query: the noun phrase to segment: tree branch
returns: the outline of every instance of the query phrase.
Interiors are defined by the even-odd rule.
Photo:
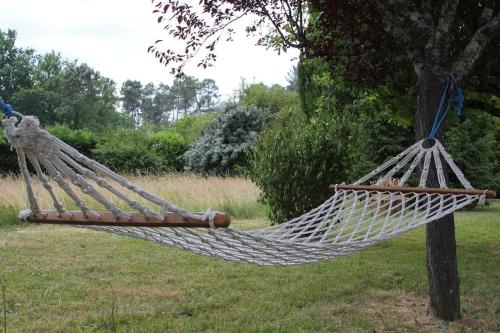
[[[279,0],[280,3],[284,14],[289,24],[293,34],[297,37],[297,40],[302,41],[301,24],[302,22],[299,23],[298,20],[299,15],[298,14],[296,19],[294,16],[293,11],[289,3],[289,1]]]
[[[422,55],[418,47],[408,32],[408,24],[412,24],[424,35],[430,35],[434,30],[434,26],[430,13],[419,11],[413,1],[395,0],[377,0],[376,4],[380,14],[386,31],[402,44],[408,59],[412,65],[417,75],[420,76],[423,66],[422,59]],[[389,5],[395,6],[399,9],[393,11]]]
[[[422,11],[418,9],[414,1],[407,1],[406,6],[407,10],[402,9],[401,13],[406,14],[407,19],[416,27],[419,32],[425,36],[431,35],[435,31],[434,24],[432,17],[428,11]]]
[[[300,0],[298,4],[298,17],[300,29],[299,32],[301,36],[304,36],[304,25],[303,16],[304,18],[303,11],[303,5],[302,7],[303,2],[304,1]]]
[[[286,37],[279,24],[267,9],[266,4],[261,2],[262,1],[257,0],[256,2],[260,8],[261,12],[263,16],[267,17],[278,33],[280,37],[287,46],[289,47],[301,49],[303,46],[303,41],[298,38],[298,43],[295,43]]]
[[[406,45],[410,40],[408,35],[401,26],[398,21],[402,21],[394,14],[393,14],[388,5],[385,1],[375,1],[380,14],[385,30],[396,39],[402,41]]]
[[[224,32],[225,29],[230,25],[241,18],[246,15],[251,11],[247,10],[237,16],[235,16],[229,20],[225,23],[213,29],[212,30],[212,31],[207,34],[201,43],[199,43],[198,49],[193,56],[194,57],[198,52],[201,47],[213,36],[219,32]],[[219,39],[218,37],[217,40]]]
[[[434,36],[435,40],[435,47],[439,48],[442,54],[448,54],[451,44],[451,40],[450,31],[455,18],[459,2],[459,0],[448,0],[444,2],[441,8],[441,13]]]
[[[458,79],[463,79],[471,70],[482,52],[498,30],[500,26],[500,11],[488,22],[482,26],[476,31],[468,44],[463,51],[459,59],[454,64],[452,68]],[[486,7],[483,11],[482,17],[484,18],[492,15],[492,10]]]

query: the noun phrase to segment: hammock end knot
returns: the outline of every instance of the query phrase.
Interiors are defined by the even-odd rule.
[[[483,194],[479,196],[478,204],[484,207],[486,202],[486,199],[488,196],[487,190],[484,190]]]
[[[18,219],[22,221],[27,222],[29,217],[33,214],[32,213],[31,209],[25,209],[27,210],[20,211],[18,215]]]
[[[217,214],[217,211],[213,211],[210,207],[203,215],[202,219],[205,221],[208,221],[210,228],[214,229],[215,227],[214,221]]]

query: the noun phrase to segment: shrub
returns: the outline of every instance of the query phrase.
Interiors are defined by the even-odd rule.
[[[481,188],[500,189],[500,173],[498,162],[500,148],[497,138],[500,137],[500,118],[489,114],[483,111],[469,109],[464,112],[463,120],[454,126],[450,126],[446,133],[446,146],[448,151],[474,187]]]
[[[96,148],[97,141],[97,137],[93,132],[88,129],[71,129],[65,125],[56,125],[47,129],[50,133],[63,141],[76,149],[83,154],[90,157],[92,156],[92,150]]]
[[[333,89],[333,84],[330,75],[330,70],[326,62],[317,58],[311,59],[301,59],[298,64],[297,71],[298,80],[297,81],[301,107],[303,111],[308,117],[313,115],[317,108],[318,98],[323,97],[330,96]]]
[[[169,131],[161,131],[163,132],[158,132],[152,135],[152,147],[154,152],[162,161],[162,168],[167,171],[182,171],[184,167],[183,154],[188,150],[189,146],[181,135],[177,133]]]
[[[151,135],[148,131],[126,130],[117,130],[117,131],[100,136],[96,148],[92,151],[95,159],[116,171],[122,172],[139,173],[151,172],[156,173],[164,170],[161,159],[155,154],[152,148],[152,142]]]
[[[274,125],[264,131],[253,153],[251,178],[262,190],[261,200],[271,207],[270,217],[274,223],[280,223],[286,220],[304,213],[325,200],[329,194],[328,188],[330,184],[344,182],[348,177],[348,167],[350,160],[349,152],[352,147],[352,128],[355,123],[340,114],[334,115],[326,113],[317,114],[307,121],[304,115],[293,113],[277,121]]]
[[[210,123],[212,121],[217,118],[219,114],[215,112],[201,114],[190,116],[185,116],[177,120],[173,123],[169,129],[169,131],[174,132],[182,136],[187,144],[193,144],[197,139],[202,132]]]
[[[222,175],[235,173],[239,170],[248,168],[247,155],[251,148],[255,145],[263,123],[266,113],[256,108],[233,105],[228,105],[224,113],[218,118],[210,123],[210,125],[192,146],[184,155],[186,164],[185,169],[192,172],[216,174]]]
[[[350,180],[356,180],[384,162],[389,158],[398,154],[414,143],[414,135],[411,124],[403,121],[398,121],[393,112],[378,95],[368,92],[363,92],[356,97],[351,104],[345,106],[342,112],[352,114],[352,119],[356,122],[355,133],[353,133],[353,149],[350,151],[352,162],[349,166],[349,175]]]

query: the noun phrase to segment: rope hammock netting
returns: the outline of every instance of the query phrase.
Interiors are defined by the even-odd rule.
[[[322,204],[303,215],[281,224],[252,231],[242,231],[229,227],[230,218],[223,213],[208,211],[204,213],[190,212],[138,187],[101,164],[87,157],[41,128],[36,117],[24,116],[19,123],[11,108],[0,101],[0,106],[6,110],[7,118],[2,121],[8,141],[17,151],[19,165],[26,185],[30,209],[20,214],[21,218],[33,223],[52,223],[69,224],[90,229],[139,238],[228,260],[263,265],[289,265],[309,263],[345,255],[394,237],[440,218],[473,203],[495,196],[493,191],[475,190],[439,141],[435,139],[425,139],[414,144],[396,156],[390,159],[351,185],[340,184],[332,186],[333,195]],[[53,202],[54,211],[41,211],[31,184],[27,161],[31,163],[36,175]],[[60,187],[79,210],[71,212],[65,208],[53,189],[54,184]],[[443,167],[444,162],[448,165],[451,172],[464,189],[448,189]],[[427,188],[426,184],[431,177],[438,180],[440,188]],[[94,210],[89,207],[88,200],[99,203],[101,209]],[[416,186],[408,187],[413,181]]]

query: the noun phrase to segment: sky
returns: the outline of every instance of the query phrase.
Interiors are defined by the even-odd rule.
[[[103,75],[112,79],[119,85],[127,79],[138,80],[144,84],[148,82],[170,84],[173,79],[168,70],[155,59],[153,55],[147,53],[147,49],[155,40],[162,39],[167,43],[173,42],[157,22],[156,17],[152,12],[154,8],[150,0],[0,0],[0,30],[14,29],[18,32],[17,46],[34,48],[40,54],[52,51],[60,52],[64,58],[86,63]],[[204,70],[196,67],[195,60],[187,65],[185,72],[200,79],[211,78],[216,81],[223,98],[230,97],[239,86],[243,77],[247,83],[258,83],[286,85],[286,76],[296,62],[297,53],[294,49],[280,55],[273,51],[255,45],[255,40],[249,39],[243,31],[243,25],[234,27],[241,32],[235,35],[233,42],[219,44],[216,51],[218,59],[214,67]],[[186,0],[197,4],[199,0]]]

